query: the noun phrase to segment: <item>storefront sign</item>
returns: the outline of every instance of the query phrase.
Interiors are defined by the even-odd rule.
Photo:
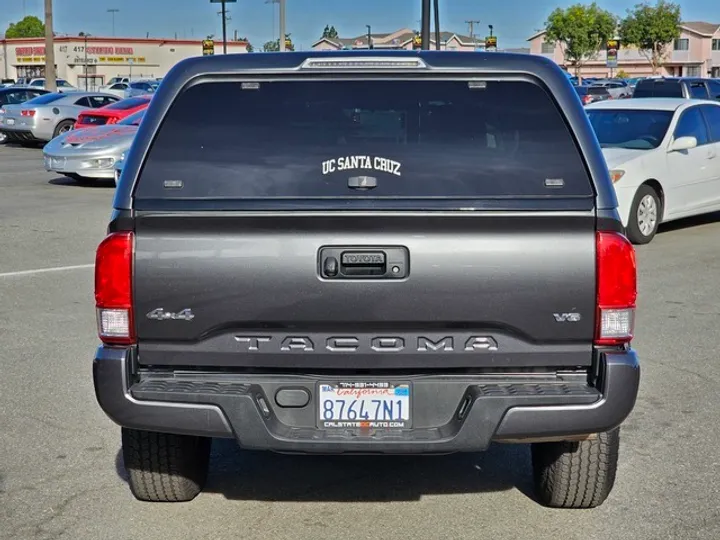
[[[607,55],[607,59],[606,63],[607,67],[618,67],[618,50],[620,46],[619,40],[612,39],[607,41],[606,45]]]
[[[98,60],[101,63],[146,63],[146,57],[124,57],[114,56],[112,57],[99,57]]]
[[[210,39],[205,39],[207,40],[203,40],[202,44],[203,56],[212,55],[214,55],[214,41]]]

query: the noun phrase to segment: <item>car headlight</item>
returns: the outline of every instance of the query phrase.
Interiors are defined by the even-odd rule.
[[[624,170],[616,169],[609,171],[613,183],[615,183],[621,179],[624,176],[625,172]]]
[[[98,168],[102,169],[107,168],[111,168],[115,162],[114,158],[99,158],[97,159],[93,159],[82,162],[82,165],[87,168]]]

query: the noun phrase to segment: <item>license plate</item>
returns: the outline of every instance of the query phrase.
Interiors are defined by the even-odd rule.
[[[8,125],[15,125],[15,119],[11,118],[7,118],[5,122]]]
[[[411,424],[411,388],[409,384],[402,384],[383,382],[340,382],[338,383],[321,383],[318,388],[319,424],[322,428],[330,429],[335,428],[378,428],[383,429],[392,428],[396,429],[409,428]]]

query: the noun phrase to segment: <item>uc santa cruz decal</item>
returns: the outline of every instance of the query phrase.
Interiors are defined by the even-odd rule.
[[[353,156],[343,156],[322,162],[322,173],[325,175],[344,170],[352,170],[363,169],[380,171],[397,176],[401,176],[401,163],[384,157],[363,155],[357,155]]]

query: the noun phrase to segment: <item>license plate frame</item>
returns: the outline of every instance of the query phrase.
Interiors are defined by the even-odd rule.
[[[412,429],[413,387],[409,381],[320,381],[316,387],[317,406],[316,419],[318,428],[328,430],[350,429],[359,430],[383,430]],[[326,418],[324,412],[328,398],[333,401],[331,418]],[[346,409],[338,411],[342,406],[341,401]],[[393,402],[388,408],[388,402]],[[388,412],[391,418],[387,418]],[[376,418],[382,415],[382,419]]]
[[[14,118],[7,118],[5,121],[6,125],[10,126],[14,126],[16,122]]]

